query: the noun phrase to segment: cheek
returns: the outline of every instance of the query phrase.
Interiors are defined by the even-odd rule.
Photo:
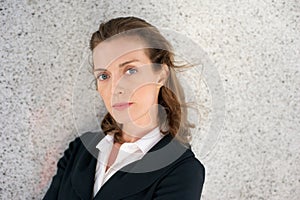
[[[101,90],[99,91],[98,91],[102,99],[105,104],[105,105],[107,108],[108,110],[111,106],[111,96],[109,91],[107,90]]]
[[[132,97],[132,100],[136,102],[141,105],[154,105],[152,104],[156,103],[157,97],[158,92],[156,86],[152,84],[150,85],[144,86],[140,88],[135,91]]]

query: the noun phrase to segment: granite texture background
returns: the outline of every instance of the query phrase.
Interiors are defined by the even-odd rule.
[[[129,0],[99,1],[91,0],[81,1],[59,0],[50,1],[25,0],[21,1],[0,1],[0,53],[1,57],[0,70],[0,199],[41,199],[47,189],[56,169],[56,163],[70,141],[85,131],[97,129],[100,123],[97,119],[104,111],[100,100],[93,89],[93,78],[87,69],[88,43],[92,32],[96,30],[101,21],[115,17],[132,15],[143,18],[158,27],[175,31],[194,41],[204,52],[215,74],[199,78],[200,82],[186,82],[190,88],[187,93],[202,105],[197,125],[193,138],[193,147],[196,154],[206,167],[206,180],[203,190],[202,200],[232,199],[287,200],[298,200],[300,196],[300,75],[300,2],[296,0],[292,1],[262,1],[258,0],[248,1],[196,1],[180,0],[148,1]],[[218,88],[212,88],[208,83],[212,75],[221,78],[216,81]],[[217,89],[217,101],[213,97],[213,89]],[[183,78],[187,78],[198,73],[187,73]],[[197,76],[190,80],[198,81]],[[210,114],[217,110],[216,115]]]

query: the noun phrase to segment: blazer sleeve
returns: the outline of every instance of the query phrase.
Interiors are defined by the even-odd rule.
[[[168,175],[163,178],[157,186],[153,198],[155,200],[170,200],[168,199],[177,200],[183,200],[181,199],[190,200],[199,200],[201,197],[202,190],[205,179],[205,168],[198,159],[192,158],[184,162],[171,171]]]
[[[46,193],[43,199],[44,200],[55,200],[58,198],[58,194],[61,184],[63,176],[64,176],[65,170],[69,162],[71,156],[78,145],[80,139],[78,138],[74,139],[69,145],[68,149],[65,150],[63,155],[59,160],[57,164],[57,171],[55,175],[53,176],[52,181],[49,188]]]

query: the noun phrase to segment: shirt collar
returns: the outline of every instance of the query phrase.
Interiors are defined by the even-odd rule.
[[[134,145],[138,147],[142,152],[144,154],[146,154],[160,139],[164,136],[160,131],[159,126],[157,126],[148,133],[141,138],[136,141],[132,143],[129,143],[125,142],[129,145]],[[113,143],[114,135],[115,134],[110,135],[108,134],[97,144],[96,148],[100,149],[98,150],[102,152],[109,150],[109,149]]]
[[[146,154],[151,148],[152,147],[163,137],[163,135],[160,131],[159,126],[158,126],[152,130],[148,133],[138,140],[134,142],[139,148],[143,153],[144,154]]]
[[[96,148],[99,149],[100,152],[104,152],[109,150],[110,147],[113,143],[114,135],[107,134],[102,140],[101,138],[101,141],[97,144]]]

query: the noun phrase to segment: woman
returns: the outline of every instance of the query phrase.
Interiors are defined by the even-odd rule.
[[[192,152],[190,144],[190,129],[194,126],[187,121],[187,113],[182,89],[176,77],[175,68],[185,67],[175,65],[171,46],[155,27],[143,20],[135,17],[119,17],[100,24],[99,30],[93,33],[90,43],[90,47],[93,57],[93,70],[96,81],[96,88],[102,98],[108,112],[103,118],[101,126],[103,132],[99,133],[88,132],[77,138],[71,144],[57,164],[58,169],[46,194],[44,199],[61,199],[65,200],[88,199],[110,199],[114,200],[123,199],[131,200],[135,199],[139,200],[158,199],[199,200],[200,198],[205,177],[205,171],[204,167]]]

